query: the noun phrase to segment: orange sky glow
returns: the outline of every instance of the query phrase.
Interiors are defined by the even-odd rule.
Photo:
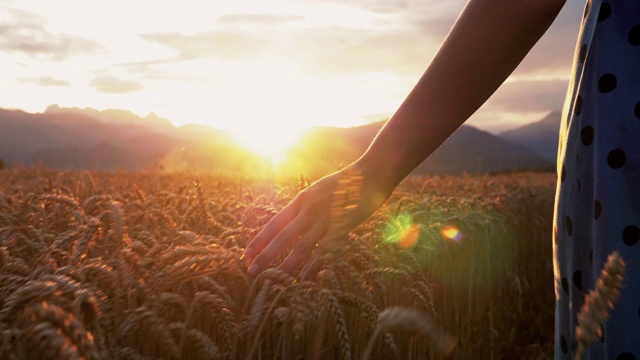
[[[25,1],[0,0],[0,67],[0,107],[40,112],[52,104],[68,107],[129,110],[142,116],[152,111],[179,126],[188,123],[200,123],[232,131],[242,143],[253,144],[257,152],[275,142],[284,149],[306,128],[319,125],[336,126],[355,126],[387,118],[395,111],[426,67],[466,2],[462,0],[384,0],[323,1],[319,0],[183,1],[120,0],[102,1],[41,0]],[[549,111],[562,109],[583,3],[569,1],[550,31],[503,87],[468,123],[489,131],[496,132],[542,118]]]

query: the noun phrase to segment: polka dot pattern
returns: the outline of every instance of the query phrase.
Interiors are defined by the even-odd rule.
[[[609,3],[602,3],[599,12],[597,21],[600,22],[607,20],[611,15],[612,9]]]
[[[561,349],[564,354],[567,354],[568,352],[568,344],[565,336],[563,335],[561,335]]]
[[[588,47],[586,44],[583,44],[580,49],[579,52],[579,61],[582,63],[584,63],[586,59]]]
[[[588,125],[582,129],[581,134],[581,140],[582,144],[586,146],[590,145],[593,141],[594,133],[593,127],[592,127]]]
[[[614,149],[609,152],[607,156],[607,162],[610,167],[614,169],[618,169],[625,165],[626,159],[626,155],[623,149]]]
[[[574,107],[574,116],[575,114],[577,116],[581,114],[582,110],[583,100],[581,96],[579,94],[578,97],[577,96],[576,101]]]
[[[617,357],[616,360],[637,360],[636,356],[632,353],[628,352],[624,352]]]
[[[567,216],[565,218],[565,227],[567,235],[570,236],[573,234],[573,223],[571,219],[571,217]]]
[[[582,290],[582,272],[579,270],[578,270],[574,272],[573,278],[574,286],[579,289]]]
[[[578,39],[568,97],[571,107],[564,115],[560,146],[562,158],[558,159],[559,181],[553,232],[555,281],[557,285],[555,359],[573,359],[576,349],[577,314],[583,304],[585,295],[593,289],[608,255],[616,250],[628,262],[622,293],[608,320],[600,329],[601,336],[586,349],[584,359],[637,360],[640,354],[640,246],[640,189],[640,134],[640,57],[640,1],[590,0],[585,4],[581,33]]]
[[[598,89],[603,93],[608,93],[612,91],[616,88],[617,84],[617,79],[615,75],[610,73],[609,73],[602,75],[598,82]]]
[[[630,31],[628,36],[628,40],[631,45],[635,46],[640,45],[640,25],[635,25]]]
[[[622,238],[625,244],[629,246],[632,246],[637,244],[640,239],[640,228],[634,225],[630,225],[625,227],[622,233]]]

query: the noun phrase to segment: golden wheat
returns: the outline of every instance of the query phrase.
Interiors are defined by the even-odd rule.
[[[369,343],[365,352],[364,359],[369,359],[373,345],[378,335],[384,331],[402,331],[421,335],[427,338],[439,352],[445,355],[449,355],[453,349],[456,343],[456,339],[448,334],[441,328],[424,315],[412,309],[399,307],[390,307],[381,312],[378,318],[378,324],[374,333],[370,338]]]
[[[626,265],[621,256],[616,252],[610,254],[605,264],[597,281],[595,289],[591,290],[585,298],[583,306],[577,316],[578,320],[578,325],[575,330],[576,338],[578,345],[574,358],[577,360],[581,359],[584,352],[589,345],[602,335],[602,327],[607,320],[619,296],[622,287],[623,277]]]
[[[302,176],[284,183],[203,175],[114,172],[61,172],[39,167],[0,172],[0,358],[22,358],[35,353],[55,358],[87,357],[133,359],[162,358],[360,358],[367,349],[370,358],[439,358],[443,355],[428,341],[417,341],[414,335],[379,326],[380,309],[401,306],[430,317],[461,339],[460,345],[449,355],[453,358],[521,358],[533,344],[539,347],[538,358],[550,354],[553,296],[538,269],[550,276],[547,236],[551,227],[553,177],[543,174],[453,178],[441,177],[407,179],[380,210],[347,237],[343,250],[321,256],[318,273],[302,278],[271,268],[255,279],[248,277],[241,253],[246,244],[278,210],[283,208],[310,180]],[[400,214],[406,214],[420,231],[415,244],[405,247],[386,241],[384,227]],[[334,215],[350,210],[359,201],[358,186],[360,179],[356,176],[340,184]],[[442,238],[441,228],[454,224],[465,237],[458,243]],[[534,297],[540,300],[515,312],[512,307]],[[376,330],[378,339],[367,348],[367,340]],[[66,321],[74,326],[66,330],[57,322]],[[42,310],[45,302],[58,318]],[[515,291],[509,278],[522,283]],[[517,330],[521,337],[509,337]]]

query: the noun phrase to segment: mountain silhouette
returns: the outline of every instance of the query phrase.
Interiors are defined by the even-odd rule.
[[[498,134],[499,137],[511,143],[526,146],[533,150],[546,159],[555,163],[557,156],[560,122],[562,113],[553,111],[541,120],[521,127]]]
[[[475,174],[505,172],[521,170],[532,170],[549,169],[553,168],[553,163],[543,158],[527,147],[510,143],[489,133],[470,126],[463,125],[446,140],[436,151],[413,171],[412,175],[446,175]],[[312,172],[313,168],[320,168],[326,172],[333,171],[340,166],[348,164],[358,158],[367,148],[384,123],[381,122],[363,126],[345,129],[341,128],[318,128],[311,131],[302,142],[308,145],[303,149],[295,149],[291,154],[301,168],[301,172]],[[313,165],[304,168],[305,163]]]
[[[204,125],[192,124],[176,127],[171,122],[152,113],[142,118],[128,111],[62,108],[52,104],[44,113],[28,113],[23,111],[0,109],[0,157],[8,164],[29,164],[40,163],[57,169],[83,169],[92,168],[106,170],[124,169],[131,170],[149,169],[174,170],[193,170],[223,174],[258,174],[285,171],[296,174],[303,173],[316,178],[327,174],[355,160],[364,152],[384,122],[349,128],[317,127],[309,130],[297,146],[290,150],[288,161],[281,165],[273,166],[260,156],[240,146],[226,132]],[[414,171],[415,175],[507,172],[517,170],[553,168],[553,164],[525,146],[510,143],[494,135],[469,126],[463,126]]]

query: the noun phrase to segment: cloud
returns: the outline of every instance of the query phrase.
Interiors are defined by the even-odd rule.
[[[256,13],[254,14],[230,14],[222,16],[217,19],[217,23],[221,25],[243,25],[262,26],[262,27],[278,25],[284,23],[295,22],[304,20],[305,16],[295,15],[280,15]]]
[[[450,5],[456,1],[416,2],[401,0],[390,1],[382,0],[357,0],[348,2],[334,1],[338,4],[355,8],[369,14],[373,24],[369,27],[353,27],[348,24],[337,24],[329,26],[302,29],[293,34],[293,39],[284,51],[290,52],[292,57],[300,60],[308,71],[323,76],[349,76],[367,73],[384,73],[417,77],[424,71],[456,18],[464,3],[458,7]]]
[[[218,18],[212,30],[190,34],[178,32],[148,33],[140,35],[142,39],[168,47],[177,53],[176,60],[190,60],[213,57],[223,60],[254,60],[266,56],[275,56],[296,62],[306,73],[323,77],[348,76],[365,72],[378,72],[419,73],[423,71],[441,39],[434,41],[427,28],[415,21],[407,23],[402,17],[393,19],[383,13],[365,17],[374,21],[374,28],[354,26],[350,22],[326,24],[310,15],[280,15],[257,13],[253,14],[229,14]],[[375,6],[376,11],[390,10],[395,7],[410,14],[412,10],[404,8],[405,1],[395,3],[380,1]],[[295,24],[292,26],[276,26],[282,24]]]
[[[140,35],[144,40],[161,44],[170,48],[177,52],[180,59],[189,60],[207,57],[216,57],[228,60],[237,60],[250,59],[262,55],[269,47],[270,41],[268,37],[258,32],[249,32],[238,30],[231,30],[222,29],[206,32],[202,32],[190,35],[185,35],[177,32],[144,34]]]
[[[535,74],[542,75],[557,72],[563,73],[568,80],[571,71],[576,41],[579,33],[583,10],[583,2],[567,2],[563,9],[558,16],[548,31],[536,45],[520,65],[515,73],[520,74]]]
[[[121,69],[124,71],[137,77],[152,80],[186,81],[185,75],[177,73],[173,71],[162,70],[157,67],[168,66],[180,63],[181,59],[158,59],[154,60],[138,61],[118,64],[113,67]]]
[[[347,23],[320,24],[312,21],[313,16],[263,14],[229,14],[218,18],[210,31],[188,34],[178,32],[150,33],[140,35],[144,40],[162,45],[174,50],[178,54],[174,60],[191,60],[211,57],[229,61],[255,60],[265,56],[275,56],[287,59],[299,65],[299,69],[310,75],[324,78],[357,76],[369,73],[383,73],[417,78],[428,65],[465,5],[466,0],[437,1],[429,0],[418,2],[403,0],[388,1],[378,0],[356,0],[348,2],[334,1],[332,6],[355,8],[371,21],[374,26],[360,27]],[[549,32],[534,49],[516,71],[518,75],[550,73],[569,74],[575,39],[582,12],[581,6],[571,3],[566,6]],[[276,25],[289,23],[296,24],[292,27]],[[318,3],[308,0],[307,3]]]
[[[363,9],[371,12],[388,14],[405,9],[411,5],[414,5],[416,2],[408,0],[351,0],[347,1],[341,0],[323,0],[322,3],[332,3],[347,6]],[[318,0],[306,0],[307,3],[318,3]],[[304,1],[298,0],[300,2]],[[451,1],[455,0],[448,0]]]
[[[356,0],[345,2],[336,0],[332,1],[374,13],[385,14],[386,20],[380,24],[388,27],[381,36],[376,36],[374,31],[363,46],[371,47],[367,52],[375,67],[391,57],[393,53],[398,54],[398,58],[405,58],[405,63],[391,61],[385,62],[394,67],[407,70],[424,68],[448,33],[466,4],[467,0],[453,0],[447,1],[427,0],[418,2],[402,0],[389,1],[379,0]],[[583,2],[567,2],[547,33],[534,48],[517,69],[516,74],[538,74],[554,72],[564,72],[568,78],[571,68],[571,62],[584,6]],[[370,64],[368,60],[360,66],[366,69]]]
[[[143,89],[143,87],[141,83],[135,81],[122,79],[119,78],[110,74],[100,74],[93,78],[89,84],[101,92],[107,93],[118,94],[127,93]]]
[[[69,81],[60,79],[57,79],[50,76],[44,76],[36,78],[24,78],[20,80],[25,83],[29,83],[41,86],[47,86],[68,87],[71,85]]]
[[[435,43],[431,42],[418,28],[410,26],[401,26],[397,28],[383,31],[373,31],[365,29],[356,29],[339,26],[332,26],[321,29],[310,29],[294,33],[291,40],[282,51],[286,53],[288,57],[298,60],[307,72],[324,77],[361,75],[359,74],[384,72],[402,75],[410,74],[417,76],[424,70],[437,47]]]
[[[4,22],[0,23],[0,49],[7,52],[22,53],[34,58],[42,58],[56,61],[60,61],[74,55],[92,53],[99,49],[100,45],[94,41],[82,37],[65,34],[58,34],[47,31],[45,27],[46,19],[39,15],[28,11],[6,8],[0,8],[0,14],[6,18]]]
[[[564,80],[523,80],[521,81],[511,81],[504,84],[489,100],[487,104],[490,107],[499,109],[503,111],[525,113],[529,112],[560,111],[563,106],[567,89],[568,82]]]

